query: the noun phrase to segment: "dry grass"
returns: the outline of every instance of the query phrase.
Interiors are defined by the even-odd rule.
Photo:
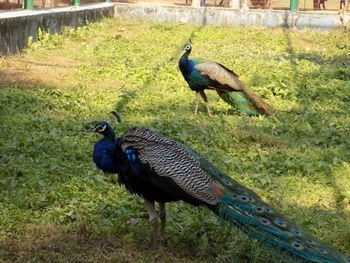
[[[146,262],[171,262],[182,263],[189,262],[191,259],[187,257],[182,258],[164,250],[160,253],[148,249],[148,245],[144,246],[138,246],[126,244],[120,236],[109,236],[105,234],[98,234],[92,231],[87,225],[74,226],[59,226],[55,225],[47,226],[30,224],[25,227],[22,235],[15,238],[9,238],[5,241],[0,241],[0,262],[5,263],[21,263],[25,262],[58,263],[62,262],[79,263],[90,263],[94,262],[103,263],[114,262],[123,263]]]
[[[6,71],[2,72],[0,70],[0,85],[9,86],[13,86],[16,82],[27,83],[34,81],[49,86],[69,86],[70,84],[68,80],[73,68],[76,66],[76,62],[71,59],[64,57],[55,55],[47,56],[40,58],[35,58],[22,55],[16,55],[14,56],[5,58],[4,62],[6,66]]]

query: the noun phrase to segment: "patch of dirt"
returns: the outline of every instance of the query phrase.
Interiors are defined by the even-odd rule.
[[[59,263],[88,263],[92,262],[105,263],[110,263],[114,262],[122,263],[145,262],[163,262],[184,263],[189,261],[189,259],[183,258],[178,258],[171,253],[163,251],[162,253],[150,250],[147,244],[143,247],[138,247],[124,243],[122,237],[109,235],[98,234],[94,232],[86,225],[74,226],[40,226],[31,224],[27,226],[24,230],[23,234],[11,237],[6,240],[0,240],[0,263],[22,263],[26,262]]]
[[[24,83],[28,81],[32,83],[40,83],[49,86],[65,86],[69,84],[62,80],[67,75],[72,74],[70,71],[74,70],[75,65],[74,61],[69,59],[57,56],[55,57],[50,57],[50,60],[42,60],[29,58],[26,56],[17,55],[5,58],[6,67],[4,67],[0,72],[0,85],[9,86],[13,86],[13,83],[19,82]]]
[[[4,58],[3,65],[0,70],[0,86],[5,86],[13,88],[18,86],[19,83],[21,87],[73,87],[79,85],[75,74],[77,74],[76,68],[80,62],[75,60],[60,56],[47,55],[42,58],[32,58],[26,55],[15,55]],[[102,89],[108,89],[121,86],[121,81],[117,79],[105,79],[103,80],[99,80],[98,83],[82,83],[87,87]]]

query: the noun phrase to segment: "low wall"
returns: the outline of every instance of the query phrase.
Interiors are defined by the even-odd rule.
[[[179,6],[168,6],[144,4],[110,3],[95,3],[74,7],[48,8],[41,9],[1,12],[0,15],[0,55],[5,55],[12,54],[23,49],[27,46],[29,36],[36,40],[39,27],[49,33],[58,33],[62,31],[64,27],[71,27],[75,28],[86,24],[86,21],[93,22],[97,21],[104,17],[109,17],[113,16],[124,19],[144,19],[188,23],[211,24],[234,25],[254,25],[276,27],[281,26],[289,28],[332,29],[343,29],[350,26],[350,13],[326,12],[291,12],[287,10],[239,10],[227,8],[213,8],[201,7],[199,8]]]
[[[27,46],[29,36],[33,36],[33,40],[37,40],[37,34],[39,27],[49,33],[58,33],[62,31],[64,27],[70,27],[74,28],[85,25],[86,21],[93,22],[97,21],[104,17],[112,17],[114,12],[113,4],[109,3],[97,3],[76,7],[65,7],[15,11],[3,12],[0,13],[0,55],[7,55],[12,54],[23,49]]]
[[[166,6],[154,5],[115,3],[115,17],[127,19],[141,19],[156,20],[172,22],[211,24],[234,25],[255,25],[273,27],[277,27],[281,26],[291,28],[329,29],[343,29],[350,24],[350,17],[349,13],[328,12],[315,12],[311,11],[305,12],[291,12],[288,10],[241,10],[226,8],[204,7],[197,8],[180,6]]]

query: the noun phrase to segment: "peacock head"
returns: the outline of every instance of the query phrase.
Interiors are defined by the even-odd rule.
[[[99,133],[105,136],[105,137],[114,136],[114,131],[110,124],[109,123],[105,121],[101,121],[101,122],[96,123],[93,127],[88,130],[90,132],[94,132]]]
[[[192,47],[191,43],[186,43],[183,47],[182,49],[186,51],[186,52],[190,52],[192,48]]]

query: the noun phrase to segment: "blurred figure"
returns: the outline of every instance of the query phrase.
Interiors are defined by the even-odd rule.
[[[344,9],[343,8],[345,9],[345,0],[340,0],[340,9]]]
[[[318,0],[313,0],[313,6],[315,10],[319,10],[320,8],[320,4]]]

